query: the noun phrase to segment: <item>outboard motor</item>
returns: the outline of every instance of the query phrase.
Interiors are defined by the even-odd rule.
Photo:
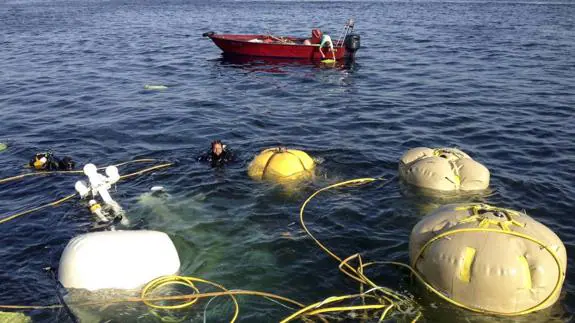
[[[344,43],[346,50],[352,58],[355,55],[356,51],[360,49],[360,35],[351,33],[353,34],[347,34],[345,38]]]

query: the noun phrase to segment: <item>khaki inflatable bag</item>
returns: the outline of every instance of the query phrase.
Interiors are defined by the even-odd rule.
[[[412,230],[409,247],[412,266],[437,290],[448,298],[476,311],[485,311],[497,314],[521,314],[551,306],[558,298],[565,278],[566,266],[566,250],[562,242],[555,233],[545,226],[523,213],[482,204],[467,205],[461,204],[453,204],[441,207],[421,220]]]
[[[467,154],[460,150],[453,148],[443,148],[433,149],[425,147],[420,147],[409,150],[401,157],[399,165],[399,174],[402,179],[409,183],[418,187],[438,190],[443,191],[454,191],[459,190],[466,191],[486,189],[489,185],[490,177],[489,171],[486,167],[472,159]]]

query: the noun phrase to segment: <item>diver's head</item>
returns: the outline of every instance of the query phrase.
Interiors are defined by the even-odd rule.
[[[215,157],[221,157],[219,156],[223,153],[224,147],[224,146],[220,140],[216,140],[211,143],[211,145],[212,155]]]
[[[75,162],[73,161],[71,157],[65,156],[60,163],[60,169],[62,170],[69,171],[73,170],[75,166]]]

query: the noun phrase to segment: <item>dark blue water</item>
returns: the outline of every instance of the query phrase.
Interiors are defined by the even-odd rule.
[[[344,179],[396,175],[398,158],[408,149],[419,146],[459,147],[492,170],[491,195],[465,198],[525,211],[554,230],[564,242],[569,256],[567,277],[560,301],[549,310],[506,321],[568,322],[575,313],[574,251],[575,167],[575,5],[571,2],[451,2],[425,1],[355,2],[135,1],[10,1],[0,2],[0,140],[10,147],[0,154],[0,178],[28,171],[22,167],[35,152],[50,149],[60,155],[71,155],[81,165],[90,162],[103,165],[144,157],[177,162],[170,169],[119,183],[114,197],[126,208],[134,228],[166,231],[176,243],[182,260],[182,273],[213,280],[231,289],[250,289],[274,292],[309,304],[330,296],[357,292],[357,285],[337,271],[337,264],[304,236],[297,221],[298,207],[313,190]],[[444,202],[403,190],[395,180],[386,186],[374,185],[322,195],[310,205],[308,219],[311,229],[341,257],[360,251],[366,260],[408,261],[408,239],[411,229],[425,212]],[[92,229],[92,216],[78,200],[0,225],[0,304],[58,304],[56,286],[44,268],[58,266],[60,254],[69,239]],[[331,68],[293,62],[238,61],[223,58],[215,45],[200,35],[207,31],[307,36],[315,26],[335,36],[348,17],[355,17],[363,45],[354,65]],[[250,181],[245,166],[258,150],[279,144],[301,149],[322,161],[316,181],[290,194],[272,185]],[[0,185],[0,215],[12,214],[70,194],[78,177],[62,175],[26,179]],[[405,271],[383,266],[370,274],[376,282],[413,295],[423,305],[426,321],[496,321],[461,311],[454,320],[451,308],[434,299],[426,299]],[[292,312],[264,299],[241,297],[241,322],[274,322]],[[211,140],[223,139],[239,154],[240,162],[218,171],[195,161],[196,156],[207,149]],[[143,322],[158,320],[141,306],[129,305],[106,311],[84,321]],[[37,310],[26,313],[43,322],[70,321],[62,310]],[[171,196],[163,201],[141,197],[154,185],[164,185]],[[213,321],[226,321],[232,313],[225,310],[209,314]],[[144,84],[160,84],[169,87],[163,91],[145,91]],[[123,174],[144,166],[136,165],[120,169]],[[190,318],[201,320],[202,308]]]

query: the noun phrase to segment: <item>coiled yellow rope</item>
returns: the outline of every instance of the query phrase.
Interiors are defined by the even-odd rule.
[[[391,310],[402,312],[402,306],[418,309],[418,305],[412,300],[403,295],[388,288],[377,285],[364,274],[364,269],[369,266],[376,265],[396,265],[410,270],[423,285],[444,300],[459,307],[472,311],[481,313],[506,316],[523,315],[543,308],[551,297],[560,290],[561,284],[565,276],[565,271],[561,267],[559,259],[553,250],[542,242],[527,235],[507,230],[487,228],[469,228],[447,231],[431,239],[422,247],[414,261],[414,264],[432,242],[450,235],[465,232],[495,232],[517,236],[538,244],[552,255],[561,271],[552,293],[539,304],[523,311],[512,313],[493,312],[471,307],[457,302],[449,298],[426,282],[425,278],[412,267],[406,264],[392,261],[363,263],[360,254],[355,254],[343,259],[339,257],[313,236],[305,224],[304,217],[304,209],[312,199],[320,193],[336,187],[365,184],[380,180],[376,178],[360,178],[330,185],[315,192],[306,199],[300,209],[300,222],[304,230],[316,243],[323,250],[339,262],[339,269],[346,275],[360,283],[361,291],[364,285],[372,287],[367,291],[356,294],[330,297],[322,301],[307,306],[288,298],[269,293],[245,290],[228,290],[218,284],[198,278],[186,276],[171,276],[161,277],[150,282],[143,289],[140,297],[130,297],[113,300],[87,302],[79,305],[83,306],[132,302],[142,302],[151,308],[170,310],[187,308],[195,304],[198,299],[222,296],[228,296],[232,298],[235,308],[234,317],[229,321],[234,323],[239,314],[239,307],[234,295],[251,295],[274,299],[293,304],[302,308],[281,321],[285,323],[308,316],[337,312],[368,310],[382,311],[379,321],[383,321]],[[194,293],[185,295],[150,297],[154,290],[171,284],[184,285],[192,289]],[[7,305],[0,305],[0,309],[17,309],[24,310],[61,308],[63,305],[31,306]],[[200,293],[194,282],[204,283],[219,288],[222,292],[214,292]],[[339,302],[361,298],[364,303],[363,305],[325,307]],[[160,301],[175,301],[182,299],[183,303],[172,305],[160,305],[153,302]],[[416,322],[422,317],[422,313],[418,310],[412,322]],[[350,261],[356,261],[360,264],[355,268],[350,265]],[[146,170],[123,176],[124,178],[140,174]],[[377,304],[365,304],[365,299],[373,300]],[[166,164],[153,167],[147,170],[170,166]],[[327,322],[325,318],[318,316],[322,321]],[[63,199],[55,202],[61,203]]]
[[[429,240],[419,251],[412,263],[414,266],[427,247],[439,239],[455,234],[467,232],[493,232],[505,234],[523,238],[536,244],[547,251],[553,258],[559,270],[558,278],[550,294],[538,304],[527,309],[520,311],[508,313],[487,310],[466,305],[456,301],[450,298],[427,282],[424,277],[411,266],[403,263],[390,261],[382,262],[372,262],[363,264],[359,254],[355,254],[343,260],[332,252],[313,236],[307,228],[303,219],[304,210],[307,204],[318,194],[322,192],[333,188],[355,184],[364,184],[372,182],[379,179],[371,178],[360,178],[346,181],[334,184],[321,189],[313,193],[303,204],[300,210],[300,221],[303,228],[306,232],[320,247],[324,251],[334,258],[340,263],[339,268],[343,273],[362,284],[366,284],[375,288],[382,288],[381,291],[385,291],[385,295],[394,299],[386,298],[384,299],[392,305],[397,301],[404,300],[403,296],[391,290],[378,286],[366,277],[363,273],[363,269],[369,266],[377,264],[382,265],[395,265],[408,269],[424,286],[442,299],[458,307],[474,312],[491,315],[508,316],[513,316],[524,315],[541,309],[548,306],[548,301],[559,292],[562,284],[565,278],[565,268],[561,268],[561,262],[556,253],[548,246],[543,242],[531,236],[509,230],[508,226],[502,225],[502,229],[497,229],[485,227],[456,229],[445,232]],[[359,262],[358,268],[351,267],[348,262],[356,257]],[[413,320],[416,321],[422,314],[418,312],[418,316]],[[500,208],[489,207],[494,210]],[[475,212],[474,208],[470,209]]]
[[[183,309],[191,306],[196,303],[199,299],[223,296],[228,296],[233,300],[235,309],[234,314],[230,322],[235,322],[239,314],[239,305],[234,295],[245,295],[260,296],[265,298],[274,299],[295,305],[301,308],[306,307],[301,303],[286,297],[264,292],[245,290],[228,290],[219,284],[199,278],[188,276],[164,276],[153,280],[146,285],[142,290],[140,297],[128,297],[112,300],[107,300],[87,302],[75,305],[80,306],[89,306],[141,302],[154,309],[164,309],[168,310]],[[191,294],[170,296],[150,296],[156,288],[164,287],[172,284],[188,286],[195,292]],[[47,309],[55,309],[62,308],[63,305],[29,306],[22,305],[0,305],[0,309],[24,310]],[[222,290],[221,292],[212,292],[200,293],[194,282],[198,282],[210,285]],[[179,299],[185,302],[174,305],[160,305],[153,302],[166,301],[178,301]],[[320,317],[326,323],[328,321]]]
[[[239,314],[239,307],[234,295],[246,295],[259,296],[277,300],[295,305],[302,309],[280,321],[287,322],[307,316],[316,316],[325,313],[364,310],[383,310],[380,321],[384,319],[389,311],[396,307],[398,302],[392,303],[391,298],[403,302],[406,298],[382,287],[378,286],[367,292],[352,295],[334,296],[308,306],[288,298],[269,293],[245,290],[228,290],[218,284],[198,278],[185,276],[166,276],[153,280],[143,288],[140,297],[130,297],[114,300],[88,302],[78,305],[82,306],[131,302],[142,302],[154,309],[174,310],[187,308],[195,304],[198,299],[225,296],[231,297],[234,303],[235,312],[230,322],[235,322]],[[170,284],[185,285],[192,289],[195,293],[184,295],[152,297],[153,291]],[[352,276],[357,280],[371,282],[362,274],[362,267],[357,271],[347,263],[351,260],[360,257],[356,255],[343,260],[340,259],[341,267],[349,267]],[[379,304],[367,304],[351,306],[338,306],[334,304],[344,301],[360,298],[374,299]],[[39,309],[49,309],[60,308],[62,305],[32,306],[0,305],[0,309],[18,309],[22,310]],[[222,290],[221,292],[200,293],[194,282],[199,282],[211,285]],[[175,301],[182,300],[181,304],[161,305],[154,302],[163,301]],[[376,290],[389,296],[377,297],[369,294]],[[324,317],[318,316],[324,322],[328,322]],[[340,185],[347,185],[352,182],[348,182]]]
[[[182,285],[191,288],[196,294],[200,293],[199,289],[194,285],[194,281],[212,285],[226,292],[229,291],[220,285],[209,281],[193,277],[177,276],[164,276],[153,280],[146,285],[142,290],[141,294],[141,298],[146,305],[151,308],[156,309],[168,310],[183,309],[194,305],[198,300],[198,298],[187,300],[182,303],[174,305],[160,305],[156,304],[152,301],[146,299],[153,291],[165,286],[174,285]],[[234,295],[229,295],[234,303],[234,315],[230,322],[235,322],[239,314],[239,305]]]
[[[300,209],[300,222],[304,230],[320,248],[332,257],[339,262],[339,269],[346,275],[360,283],[360,288],[363,289],[363,284],[370,287],[369,293],[376,293],[377,296],[368,298],[377,300],[378,304],[374,304],[357,306],[344,306],[321,309],[317,308],[331,302],[332,303],[343,300],[366,296],[368,293],[363,293],[332,298],[327,302],[313,304],[293,314],[289,317],[283,320],[282,323],[288,322],[306,314],[310,315],[318,313],[328,312],[361,310],[380,310],[384,309],[379,321],[383,321],[392,309],[400,309],[404,304],[413,307],[418,307],[412,300],[401,294],[385,287],[379,286],[369,279],[363,272],[364,265],[359,254],[355,254],[345,259],[339,257],[316,238],[312,234],[307,227],[304,220],[304,211],[309,202],[316,196],[322,192],[335,188],[345,186],[366,184],[382,179],[376,178],[359,178],[338,183],[322,188],[313,193],[305,200]],[[356,260],[360,263],[356,269],[348,263],[352,260]],[[421,315],[419,312],[413,322],[417,321]]]

